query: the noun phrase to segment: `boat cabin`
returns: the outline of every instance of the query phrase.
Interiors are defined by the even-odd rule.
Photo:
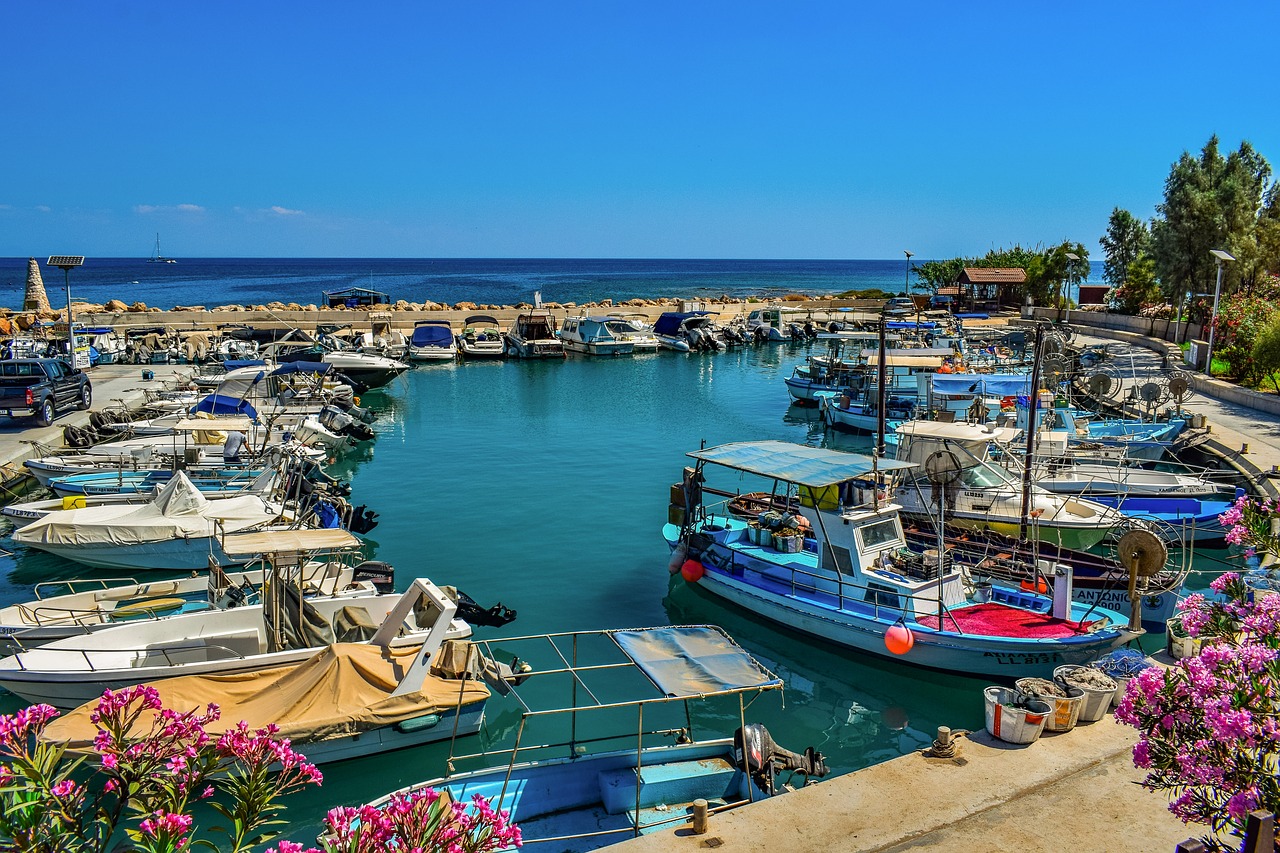
[[[387,293],[364,287],[353,286],[338,290],[322,292],[322,300],[330,308],[344,307],[349,308],[356,308],[375,305],[387,305],[391,303],[390,297]]]

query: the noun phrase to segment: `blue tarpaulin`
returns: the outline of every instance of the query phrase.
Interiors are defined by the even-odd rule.
[[[453,341],[453,334],[449,326],[439,325],[422,325],[414,328],[411,339],[411,345],[417,347],[431,346],[440,347],[448,347]]]
[[[694,312],[664,312],[657,320],[654,327],[654,333],[671,336],[678,333],[681,325],[686,319],[693,317],[708,316],[713,312],[701,311]]]
[[[223,365],[226,371],[230,371],[247,367],[258,367],[265,366],[265,361],[252,359],[242,359],[238,360],[224,360]]]
[[[973,394],[982,394],[990,396],[1026,396],[1029,392],[1031,378],[1029,374],[935,374],[932,378],[932,389],[934,393],[954,395]]]
[[[289,362],[281,365],[272,371],[271,375],[276,376],[281,376],[299,373],[324,374],[333,368],[331,364],[323,362]]]
[[[189,414],[196,414],[201,412],[214,415],[242,415],[256,422],[257,412],[246,400],[217,394],[211,394],[202,400],[190,410]]]

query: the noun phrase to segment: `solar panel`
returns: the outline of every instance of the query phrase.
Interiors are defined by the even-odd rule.
[[[66,269],[83,265],[85,259],[84,256],[55,255],[49,257],[47,265]]]

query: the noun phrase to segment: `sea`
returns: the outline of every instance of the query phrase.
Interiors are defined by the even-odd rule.
[[[797,752],[811,746],[825,754],[833,773],[843,774],[927,747],[939,726],[982,728],[984,680],[929,671],[854,653],[778,626],[720,601],[668,571],[669,550],[661,536],[672,484],[679,481],[690,450],[731,441],[778,439],[857,452],[871,447],[868,438],[826,432],[815,410],[792,406],[782,381],[811,351],[804,345],[779,344],[708,355],[661,353],[612,359],[572,357],[562,362],[450,363],[417,367],[362,400],[377,411],[376,438],[333,467],[352,482],[354,500],[378,511],[380,524],[366,537],[369,555],[393,564],[400,590],[418,575],[460,588],[486,607],[499,601],[519,614],[511,626],[476,629],[479,637],[676,624],[721,625],[786,684],[782,696],[763,697],[749,709],[782,746]],[[547,300],[579,301],[636,296],[807,292],[901,285],[902,262],[894,262],[418,261],[235,261],[150,265],[139,262],[98,262],[72,272],[86,299],[119,298],[161,304],[318,300],[321,290],[368,282],[398,298],[513,303],[540,289]],[[324,785],[288,799],[286,836],[304,842],[313,838],[328,807],[362,803],[401,786],[444,774],[449,750],[446,743],[327,765]],[[0,605],[28,600],[34,583],[92,573],[5,540],[12,553],[0,555]],[[489,708],[490,735],[457,747],[471,753],[484,744],[508,742],[518,718],[511,702],[495,698]],[[749,491],[757,484],[729,477],[717,484]],[[737,714],[709,720],[731,734]],[[870,800],[850,808],[875,808]]]

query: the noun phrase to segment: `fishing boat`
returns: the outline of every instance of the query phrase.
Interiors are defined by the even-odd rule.
[[[477,314],[465,318],[462,331],[457,335],[457,344],[458,350],[465,360],[493,360],[506,358],[506,351],[504,337],[497,320],[493,316]]]
[[[1107,494],[1093,494],[1090,498],[1127,516],[1158,520],[1176,532],[1185,541],[1209,542],[1222,540],[1228,532],[1219,521],[1219,516],[1227,511],[1233,504],[1235,500],[1212,500],[1180,495],[1146,496]],[[1237,488],[1235,499],[1245,494],[1244,488]]]
[[[862,375],[870,368],[860,357],[862,345],[876,341],[879,337],[873,332],[846,331],[831,333],[819,333],[819,340],[826,341],[828,348],[824,354],[807,356],[805,363],[795,367],[791,376],[784,379],[788,392],[794,401],[802,405],[818,405],[818,394],[838,395],[861,380]],[[888,341],[897,342],[899,335],[888,336]]]
[[[582,316],[573,318],[565,318],[558,334],[567,351],[596,356],[615,356],[632,354],[635,346],[628,336],[617,334],[613,325],[616,322],[607,317]]]
[[[1134,638],[1121,613],[1072,601],[1070,572],[1054,577],[1053,595],[993,584],[986,601],[965,591],[973,581],[964,567],[947,558],[944,546],[913,552],[903,534],[899,505],[884,497],[882,475],[907,471],[913,464],[775,441],[738,442],[688,453],[697,463],[672,490],[673,502],[663,535],[673,550],[672,567],[705,590],[780,624],[862,652],[955,673],[1003,677],[1050,676],[1057,665],[1086,663]],[[761,529],[725,510],[734,493],[705,486],[707,466],[762,478],[773,486],[770,493],[798,499],[800,507],[781,536],[762,538]]]
[[[442,362],[455,360],[458,353],[457,345],[449,322],[441,320],[419,320],[415,324],[409,343],[408,358],[414,362]]]
[[[566,355],[564,344],[557,336],[555,318],[547,309],[535,308],[526,311],[518,315],[515,321],[505,334],[506,352],[509,357],[524,359],[563,359]]]
[[[726,349],[726,345],[719,335],[715,322],[716,313],[705,311],[662,313],[654,325],[654,335],[658,340],[662,348],[680,352],[718,352]]]
[[[220,707],[221,716],[205,727],[214,738],[246,721],[251,731],[275,725],[278,737],[286,738],[314,764],[354,758],[471,734],[479,730],[490,690],[464,670],[443,672],[439,664],[442,648],[457,631],[456,605],[438,586],[419,578],[389,613],[377,632],[365,642],[332,643],[301,661],[294,660],[247,672],[183,675],[151,682],[166,710],[202,713],[210,704]],[[93,718],[98,702],[95,698],[57,719],[40,734],[43,742],[59,744],[74,752],[91,753],[99,730]],[[397,645],[397,632],[409,618],[416,620],[419,635],[417,647]],[[144,719],[139,727],[144,731],[151,722]]]
[[[261,557],[271,574],[260,603],[226,610],[185,613],[137,624],[119,623],[85,636],[69,636],[0,660],[0,685],[32,703],[47,703],[59,708],[72,708],[99,697],[102,692],[178,676],[247,673],[303,662],[334,642],[367,641],[374,636],[391,634],[393,648],[415,648],[426,640],[434,622],[420,623],[414,605],[421,598],[419,582],[403,595],[375,593],[366,583],[329,597],[303,596],[300,567],[324,552],[343,552],[360,547],[359,539],[340,529],[227,534],[222,547],[241,563]],[[446,639],[465,639],[472,632],[467,622],[452,619]]]
[[[1138,419],[1101,418],[1094,414],[1063,405],[1049,406],[1050,401],[1042,400],[1037,408],[1037,426],[1040,431],[1061,431],[1066,433],[1070,444],[1077,445],[1085,444],[1120,450],[1127,459],[1157,461],[1165,456],[1187,424],[1187,419],[1174,417],[1164,421],[1145,421]],[[1018,408],[1018,424],[1025,427],[1027,406],[1023,405]]]
[[[1124,521],[1120,512],[1093,500],[1050,493],[1032,484],[1016,482],[1007,470],[991,461],[990,451],[992,444],[1009,446],[1022,432],[1014,428],[958,422],[914,421],[897,427],[896,460],[913,465],[901,477],[895,495],[905,514],[927,518],[936,516],[940,505],[944,507],[948,526],[992,531],[1021,538],[1029,536],[1064,547],[1085,550],[1101,542],[1109,531]]]
[[[451,773],[384,796],[370,804],[379,809],[426,786],[441,791],[458,803],[469,803],[475,794],[487,798],[494,809],[510,811],[512,822],[520,826],[524,848],[545,841],[548,849],[578,851],[594,850],[641,834],[676,828],[688,821],[698,799],[714,813],[777,795],[828,773],[823,756],[810,748],[798,754],[778,746],[762,725],[746,722],[748,708],[763,695],[781,692],[783,683],[717,627],[675,626],[659,628],[581,632],[473,642],[485,658],[507,662],[513,654],[526,665],[507,664],[514,677],[501,682],[520,708],[513,744],[482,753],[450,757]],[[702,739],[693,724],[716,713],[740,726],[733,735]],[[599,722],[589,732],[587,721]]]
[[[55,478],[48,485],[58,497],[122,494],[128,493],[154,495],[173,478],[175,472],[171,470],[150,470],[142,472],[99,472]],[[277,473],[276,469],[230,467],[217,469],[183,471],[193,486],[207,497],[225,497],[244,493],[269,494],[274,487]]]
[[[166,257],[161,253],[160,235],[157,233],[152,257],[148,258],[148,263],[154,263],[177,264],[176,259]]]

